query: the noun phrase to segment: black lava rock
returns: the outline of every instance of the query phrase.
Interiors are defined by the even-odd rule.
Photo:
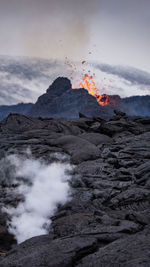
[[[26,148],[30,147],[33,157],[47,160],[56,152],[68,155],[68,157],[75,167],[70,186],[72,187],[72,197],[69,202],[59,208],[53,217],[51,218],[52,222],[48,235],[36,237],[32,238],[13,248],[7,253],[0,253],[0,267],[29,267],[33,266],[58,267],[81,267],[118,266],[125,267],[150,266],[150,167],[150,120],[141,118],[137,119],[130,119],[124,114],[115,111],[115,115],[110,121],[105,121],[98,118],[88,118],[83,116],[77,119],[51,119],[35,118],[14,114],[9,115],[4,121],[0,123],[0,156],[2,160],[6,154],[15,153],[22,153]],[[1,207],[9,202],[15,205],[20,201],[13,193],[12,186],[8,177],[4,180],[2,175],[0,175],[0,201]],[[0,243],[1,251],[8,249],[15,244],[12,237],[8,235],[7,226],[4,217],[3,210],[1,210],[0,217],[0,232],[2,239]],[[65,80],[67,93],[69,89],[69,82]]]

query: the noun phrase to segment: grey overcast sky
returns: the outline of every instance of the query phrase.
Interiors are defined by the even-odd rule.
[[[150,72],[150,58],[149,54],[150,40],[150,0],[0,0],[0,55],[24,56],[35,57],[63,59],[67,56],[68,58],[77,60],[85,58],[91,60],[95,60],[112,64],[119,64],[130,65]]]

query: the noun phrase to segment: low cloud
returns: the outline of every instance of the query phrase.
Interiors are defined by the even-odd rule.
[[[146,85],[150,86],[150,73],[134,68],[121,66],[117,66],[105,64],[98,64],[96,67],[103,72],[110,74],[112,74],[119,77],[124,79],[134,84],[142,85]]]
[[[8,57],[2,56],[0,62],[0,105],[11,105],[16,104],[21,102],[28,103],[30,102],[35,103],[38,97],[44,93],[49,86],[57,77],[62,76],[69,77],[67,78],[73,77],[72,83],[77,87],[82,80],[83,66],[81,62],[77,62],[67,61],[72,64],[65,64],[65,62],[56,60],[49,60],[33,58],[31,59],[17,57],[19,58]],[[134,68],[121,66],[117,66],[106,64],[99,64],[91,62],[87,62],[84,66],[85,72],[91,71],[91,74],[95,72],[94,80],[96,85],[99,89],[100,94],[104,93],[113,95],[116,94],[120,95],[122,97],[126,97],[134,95],[146,95],[150,93],[150,73]],[[76,66],[76,70],[75,71],[67,65],[72,65]],[[102,89],[105,88],[105,91]]]
[[[24,58],[0,57],[0,81],[1,79],[0,88],[0,105],[11,105],[16,104],[22,102],[28,103],[29,102],[36,102],[37,98],[42,94],[46,92],[46,90],[55,78],[59,76],[67,76],[68,70],[65,64],[60,61],[52,60],[32,59]]]

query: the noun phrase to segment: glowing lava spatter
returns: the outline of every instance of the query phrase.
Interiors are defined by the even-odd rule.
[[[83,77],[82,78],[82,82],[81,82],[78,84],[79,88],[83,88],[88,89],[88,93],[96,98],[97,102],[101,105],[104,106],[110,104],[110,98],[107,94],[99,95],[98,92],[99,94],[99,89],[97,88],[95,83],[93,79],[93,76],[86,73],[85,73]],[[101,89],[104,90],[104,89],[105,88]]]
[[[118,103],[118,100],[115,98],[104,93],[105,94],[100,94],[99,95],[100,91],[96,85],[93,79],[94,79],[95,74],[94,72],[92,76],[91,73],[90,69],[87,74],[86,72],[85,74],[85,69],[86,68],[82,69],[82,73],[81,82],[78,83],[78,88],[82,88],[87,89],[89,94],[95,97],[97,101],[101,106],[105,106],[110,104],[115,105],[119,104]],[[66,56],[65,60],[65,64],[69,66],[72,70],[70,74],[70,79],[73,80],[73,75],[75,71],[76,73],[77,68],[75,64],[71,64]],[[86,61],[84,60],[80,62],[82,65],[86,63]],[[77,87],[74,85],[72,85],[72,89],[76,89]],[[104,86],[101,90],[105,90]]]

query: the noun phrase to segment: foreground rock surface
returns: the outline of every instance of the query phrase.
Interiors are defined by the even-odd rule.
[[[14,237],[8,233],[6,225],[7,215],[4,216],[2,207],[9,202],[14,203],[21,200],[15,198],[11,192],[13,186],[10,180],[4,180],[1,172],[0,217],[0,235],[4,237],[0,243],[0,267],[12,266],[21,267],[41,266],[50,267],[67,267],[74,266],[81,267],[118,266],[125,267],[150,266],[150,145],[150,119],[144,119],[138,118],[131,120],[123,113],[116,111],[112,119],[107,122],[99,118],[61,119],[52,119],[32,118],[15,114],[9,115],[0,125],[0,156],[1,160],[7,155],[11,153],[23,153],[24,149],[30,148],[34,157],[42,158],[46,160],[52,155],[59,153],[66,155],[75,166],[74,172],[71,183],[72,191],[72,199],[66,204],[58,209],[57,213],[52,218],[52,224],[48,235],[36,237],[27,240],[16,247]],[[4,250],[11,250],[7,253],[3,253]]]

